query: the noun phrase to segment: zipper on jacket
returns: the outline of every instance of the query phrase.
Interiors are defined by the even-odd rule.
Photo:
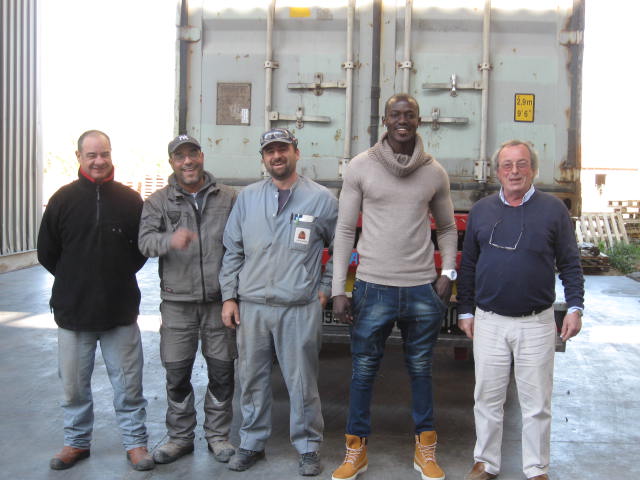
[[[202,301],[206,302],[205,280],[204,278],[203,255],[202,245],[201,230],[201,218],[200,213],[196,205],[195,205],[191,201],[187,202],[192,206],[195,214],[198,233],[199,247],[199,259],[201,276],[202,292]],[[204,201],[203,203],[203,209],[204,207]]]
[[[101,200],[100,189],[100,184],[96,184],[96,225],[99,226],[100,222],[100,204]]]

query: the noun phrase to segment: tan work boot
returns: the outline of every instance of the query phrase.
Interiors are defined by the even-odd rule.
[[[333,473],[332,480],[353,480],[361,473],[365,472],[368,466],[367,453],[367,441],[366,437],[360,437],[353,435],[346,434],[346,452],[344,461]]]
[[[445,476],[444,472],[438,465],[436,461],[436,453],[437,436],[435,431],[425,431],[415,436],[416,444],[414,458],[414,469],[420,472],[422,480],[444,480]]]
[[[465,476],[465,480],[491,480],[496,478],[497,476],[496,474],[492,474],[485,471],[485,464],[482,462],[476,462],[470,472]]]

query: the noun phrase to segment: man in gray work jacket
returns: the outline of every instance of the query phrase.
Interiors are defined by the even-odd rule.
[[[224,327],[221,318],[221,298],[218,276],[223,255],[222,236],[226,222],[236,198],[236,190],[216,182],[212,174],[204,170],[204,156],[197,140],[187,135],[178,135],[168,146],[169,162],[175,172],[169,178],[169,184],[149,197],[144,203],[139,232],[139,246],[142,253],[150,257],[159,257],[159,270],[162,302],[160,308],[162,318],[160,352],[162,363],[166,370],[167,408],[166,421],[169,440],[154,451],[153,458],[156,463],[170,463],[194,450],[196,418],[194,391],[190,381],[199,339],[207,366],[209,381],[204,402],[204,430],[209,449],[218,461],[227,462],[235,450],[228,440],[232,416],[232,402],[234,387],[234,361],[237,355],[234,332]]]
[[[332,243],[337,215],[337,200],[328,190],[296,172],[296,164],[300,156],[296,139],[287,129],[272,129],[261,136],[260,142],[262,161],[271,178],[250,185],[241,192],[231,214],[224,232],[225,253],[220,276],[223,304],[222,317],[226,326],[237,329],[242,421],[240,432],[240,446],[228,467],[236,471],[246,470],[264,457],[264,448],[271,431],[271,370],[275,351],[290,397],[290,439],[299,454],[299,474],[309,476],[318,475],[321,469],[318,451],[322,440],[323,422],[317,385],[321,339],[321,311],[330,295],[331,269],[322,273],[321,259],[323,249]]]

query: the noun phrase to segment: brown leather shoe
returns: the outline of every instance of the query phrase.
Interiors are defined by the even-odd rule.
[[[129,462],[135,470],[140,471],[152,470],[156,466],[146,447],[138,447],[127,451],[126,455]]]
[[[63,449],[50,460],[50,468],[56,470],[64,470],[73,467],[75,463],[90,456],[90,449],[81,449],[69,446],[64,446]]]
[[[489,480],[494,479],[498,476],[496,474],[492,474],[485,471],[485,464],[482,462],[476,462],[470,472],[465,476],[465,480]]]
[[[531,477],[527,480],[549,480],[549,478],[547,474],[543,474],[533,477]]]

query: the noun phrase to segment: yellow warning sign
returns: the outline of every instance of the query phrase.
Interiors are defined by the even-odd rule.
[[[311,10],[310,8],[302,7],[290,7],[289,12],[290,10],[290,17],[293,18],[299,18],[310,17],[311,15]]]
[[[519,122],[534,122],[535,100],[535,94],[523,94],[515,93],[514,112],[514,121]]]

